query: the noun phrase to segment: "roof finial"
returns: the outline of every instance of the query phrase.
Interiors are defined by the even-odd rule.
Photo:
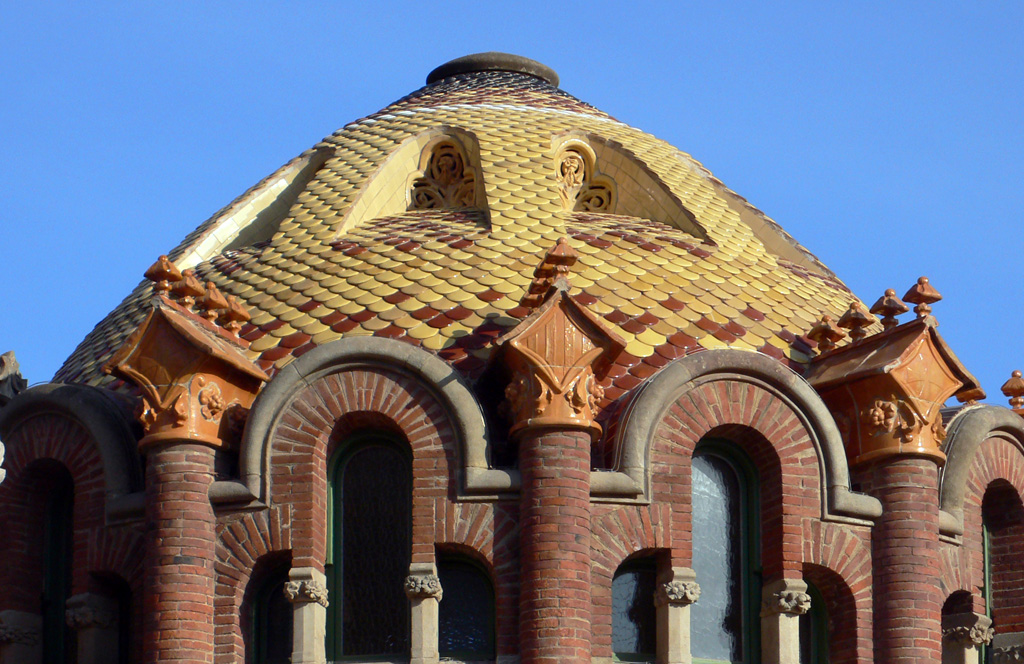
[[[935,323],[934,317],[929,316],[932,310],[930,304],[941,300],[942,296],[931,286],[927,277],[921,276],[917,281],[915,285],[911,287],[903,297],[905,301],[915,304],[914,310],[917,315],[918,319],[929,319]]]
[[[1011,378],[1004,383],[1001,388],[1002,393],[1009,398],[1010,407],[1016,411],[1024,408],[1024,379],[1020,370],[1013,370]]]
[[[909,308],[904,302],[897,297],[894,289],[890,288],[885,291],[883,296],[878,299],[870,309],[871,314],[879,314],[883,316],[881,320],[884,330],[888,330],[898,325],[897,316],[908,312]]]
[[[198,303],[198,308],[202,310],[202,315],[208,320],[212,322],[216,320],[220,314],[219,309],[225,309],[229,306],[227,301],[223,295],[212,281],[207,281],[205,294]]]
[[[836,342],[844,339],[847,335],[843,330],[837,327],[832,317],[826,314],[821,317],[820,321],[813,326],[806,336],[817,343],[818,349],[822,353],[828,352],[836,347]]]
[[[876,323],[878,319],[868,311],[864,304],[856,300],[850,303],[849,308],[838,321],[838,326],[850,330],[849,335],[854,343],[864,338],[867,334],[864,328]]]
[[[154,264],[147,269],[144,275],[146,279],[154,282],[154,290],[159,293],[170,291],[172,283],[179,281],[182,277],[181,273],[175,265],[169,259],[167,255],[161,255]]]
[[[196,276],[192,269],[187,269],[182,272],[182,278],[173,285],[171,292],[179,298],[179,303],[190,310],[195,304],[196,298],[200,298],[205,294],[205,290],[202,284]]]

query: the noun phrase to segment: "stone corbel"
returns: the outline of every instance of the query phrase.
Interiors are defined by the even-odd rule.
[[[762,591],[761,628],[762,640],[762,663],[767,664],[800,664],[800,651],[799,617],[811,609],[811,598],[807,591],[807,585],[800,579],[780,579],[765,586]]]

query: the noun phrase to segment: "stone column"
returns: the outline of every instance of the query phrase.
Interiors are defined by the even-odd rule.
[[[668,573],[660,577],[655,597],[657,628],[657,663],[662,664],[691,664],[690,613],[690,605],[697,601],[700,595],[700,588],[695,579],[695,574],[692,569],[683,567],[673,567]]]
[[[144,605],[144,661],[148,664],[171,662],[212,662],[214,651],[214,612],[216,544],[215,517],[207,492],[214,479],[214,451],[206,446],[182,441],[150,449],[147,456],[146,487],[147,560]]]
[[[0,611],[0,664],[22,664],[28,662],[37,662],[42,660],[42,644],[41,640],[42,624],[42,617],[37,614],[13,610]]]
[[[943,639],[942,656],[942,664],[977,664],[979,660],[979,650],[981,646],[991,644],[993,637],[992,621],[986,616],[972,612],[966,613],[942,616],[942,635]]]
[[[309,567],[291,568],[284,590],[286,597],[293,603],[293,644],[291,662],[295,664],[325,664],[326,660],[325,641],[326,637],[326,611],[328,604],[328,594],[325,575],[314,568]]]
[[[807,592],[807,585],[802,580],[780,579],[764,586],[762,593],[762,603],[761,620],[762,660],[763,664],[800,664],[800,640],[799,617],[807,613],[811,605],[811,598]]]
[[[872,493],[883,504],[883,512],[872,531],[874,606],[874,640],[876,661],[892,664],[940,664],[942,648],[940,623],[942,602],[937,575],[940,566],[938,531],[938,465],[933,457],[898,456],[880,460],[870,469]]]
[[[103,664],[113,661],[118,661],[119,654],[119,606],[117,600],[92,593],[83,593],[69,598],[66,605],[66,621],[69,627],[76,631],[77,653],[77,664]]]
[[[410,567],[410,573],[405,582],[406,593],[410,600],[411,634],[411,664],[436,664],[439,660],[439,635],[438,630],[439,604],[443,597],[442,588],[433,563],[413,563]]]

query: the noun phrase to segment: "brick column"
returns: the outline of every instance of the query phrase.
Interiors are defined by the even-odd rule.
[[[147,455],[146,484],[147,559],[144,604],[144,663],[151,664],[170,662],[212,663],[214,656],[214,613],[216,541],[215,516],[207,494],[214,477],[214,451],[206,446],[180,441],[151,448]]]
[[[935,458],[904,456],[880,460],[869,471],[873,494],[883,504],[883,512],[872,531],[874,606],[874,644],[876,661],[888,664],[907,664],[940,663],[942,650],[941,625],[942,596],[939,589],[938,468]]]
[[[589,480],[591,451],[591,435],[583,431],[549,431],[538,430],[525,433],[519,442],[520,466],[522,477],[520,522],[521,534],[520,654],[522,663],[590,662],[591,656],[590,524]]]

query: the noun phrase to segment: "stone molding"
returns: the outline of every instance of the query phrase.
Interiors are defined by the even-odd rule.
[[[407,577],[404,584],[405,592],[410,599],[416,599],[433,598],[440,602],[443,596],[443,590],[439,578],[436,574],[412,574]]]
[[[669,605],[686,606],[697,602],[701,594],[701,589],[698,583],[694,581],[673,580],[659,585],[656,591],[654,601],[656,606]]]
[[[289,601],[295,604],[316,603],[326,608],[329,604],[328,597],[328,591],[325,584],[315,579],[307,579],[303,580],[290,580],[285,583],[284,590],[285,595]]]
[[[977,405],[964,408],[949,423],[947,437],[943,448],[947,458],[940,480],[939,496],[940,516],[948,514],[948,518],[940,519],[940,534],[952,536],[962,535],[964,531],[963,510],[969,475],[978,449],[985,440],[996,437],[1005,440],[1016,447],[1024,457],[1024,419],[1007,408],[988,405]]]

